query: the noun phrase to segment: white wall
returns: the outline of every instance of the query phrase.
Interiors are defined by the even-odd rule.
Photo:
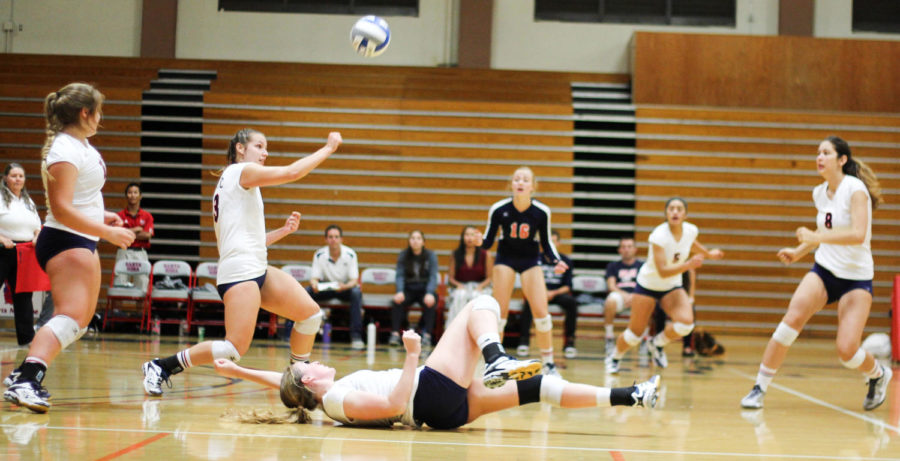
[[[0,36],[3,41],[0,51],[9,49],[15,53],[90,55],[103,56],[139,56],[140,50],[142,0],[0,0],[0,22],[11,21],[22,25],[23,30],[14,32],[8,43],[6,36]]]
[[[492,52],[492,67],[500,69],[597,72],[604,73],[630,73],[629,53],[632,36],[635,31],[647,31],[773,35],[778,33],[778,0],[737,0],[737,23],[735,28],[715,27],[679,27],[618,24],[599,24],[569,23],[534,20],[534,0],[495,0]]]
[[[388,50],[381,56],[371,59],[358,56],[350,45],[349,32],[357,17],[346,15],[324,15],[228,12],[217,11],[217,0],[179,0],[176,48],[176,58],[313,62],[330,63],[426,66],[437,66],[449,62],[452,51],[447,45],[447,36],[453,22],[450,7],[455,3],[451,0],[421,0],[419,17],[385,17],[391,28],[391,43]]]

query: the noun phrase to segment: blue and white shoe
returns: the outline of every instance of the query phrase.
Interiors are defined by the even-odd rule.
[[[658,392],[660,380],[661,380],[660,375],[654,375],[650,380],[634,385],[635,390],[633,391],[631,395],[634,400],[633,406],[651,408],[655,407],[658,399]]]
[[[541,373],[542,365],[539,360],[520,360],[508,355],[503,355],[492,362],[486,365],[483,380],[485,387],[492,389],[500,387],[507,381],[513,380],[515,381],[527,379]]]

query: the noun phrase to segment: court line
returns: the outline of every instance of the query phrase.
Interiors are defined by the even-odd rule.
[[[662,455],[680,455],[747,458],[839,460],[895,461],[896,458],[848,456],[813,455],[747,453],[691,451],[659,450],[628,449],[622,448],[596,447],[548,446],[509,444],[473,443],[434,441],[389,440],[383,438],[369,439],[354,437],[314,436],[267,434],[251,434],[235,432],[220,432],[178,431],[179,435],[192,436],[212,436],[235,437],[289,439],[312,440],[336,440],[346,442],[362,442],[438,446],[460,446],[490,448],[513,448],[554,450],[574,452],[582,451],[591,452],[611,452]],[[160,438],[165,435],[175,435],[175,431],[67,426],[44,426],[43,429],[69,431],[135,433],[154,433]],[[13,428],[18,426],[13,424],[0,424],[0,428]]]
[[[886,429],[890,429],[896,433],[900,434],[900,427],[888,424],[876,418],[871,417],[855,412],[851,411],[816,398],[782,385],[772,382],[769,386],[816,404],[839,412],[844,414],[882,427]],[[728,371],[748,379],[752,381],[756,381],[756,376],[748,374],[732,368],[728,368]]]
[[[134,444],[130,446],[108,455],[97,459],[97,461],[104,461],[111,460],[147,445],[156,441],[170,434],[168,433],[159,433],[154,436]]]

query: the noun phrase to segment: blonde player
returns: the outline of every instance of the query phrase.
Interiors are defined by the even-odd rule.
[[[227,155],[227,165],[222,172],[213,196],[212,210],[219,254],[217,288],[224,302],[226,339],[202,342],[168,357],[145,362],[142,368],[144,375],[143,384],[147,395],[162,396],[161,383],[171,376],[193,366],[211,363],[217,358],[238,361],[250,346],[260,306],[295,322],[290,338],[291,362],[308,360],[322,316],[318,305],[294,278],[282,271],[267,264],[267,247],[298,229],[300,214],[294,211],[282,227],[267,233],[260,187],[284,184],[302,178],[337,150],[343,140],[338,132],[330,132],[326,145],[312,154],[285,166],[275,167],[263,166],[268,155],[266,138],[261,132],[243,128],[232,138]]]
[[[862,334],[871,308],[874,267],[870,243],[871,237],[872,210],[882,203],[881,190],[875,175],[865,164],[852,158],[849,144],[839,137],[830,136],[819,144],[816,160],[817,171],[826,181],[815,187],[812,194],[817,211],[817,231],[800,226],[796,232],[799,243],[798,247],[781,249],[776,255],[786,265],[795,262],[817,247],[814,265],[801,281],[792,297],[787,312],[773,334],[765,350],[754,387],[741,401],[741,407],[753,409],[762,408],[767,388],[785,358],[789,348],[809,319],[826,305],[838,301],[838,327],[836,342],[839,359],[845,367],[858,370],[867,378],[868,390],[863,404],[864,410],[873,410],[883,403],[892,374],[891,368],[879,365],[871,354],[860,347]]]
[[[638,271],[637,284],[632,296],[632,311],[629,325],[617,339],[615,351],[606,358],[606,371],[610,374],[618,373],[621,359],[627,350],[640,342],[640,334],[644,331],[657,301],[672,321],[651,340],[650,349],[655,364],[660,368],[666,368],[668,363],[663,348],[666,344],[689,334],[694,329],[694,319],[691,303],[682,285],[682,273],[701,266],[705,258],[720,259],[725,255],[718,249],[708,250],[697,240],[699,230],[696,225],[685,221],[688,206],[683,198],[675,197],[668,200],[665,207],[666,221],[655,228],[649,236],[649,248],[647,260]],[[693,257],[689,257],[692,251],[696,253]]]

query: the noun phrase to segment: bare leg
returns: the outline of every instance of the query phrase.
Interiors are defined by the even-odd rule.
[[[539,323],[548,316],[548,303],[546,286],[542,270],[540,266],[536,266],[527,270],[521,274],[522,288],[525,295],[529,302],[535,323],[535,336],[542,353],[549,350],[551,354],[548,361],[553,362],[552,353],[553,346],[552,339],[552,323],[549,329],[541,329]]]
[[[314,315],[320,311],[319,306],[299,283],[289,275],[279,269],[269,266],[267,274],[267,278],[261,293],[261,306],[269,311],[294,321],[296,325]],[[299,359],[308,359],[315,340],[315,333],[309,334],[302,334],[292,329],[290,339],[291,354]]]

